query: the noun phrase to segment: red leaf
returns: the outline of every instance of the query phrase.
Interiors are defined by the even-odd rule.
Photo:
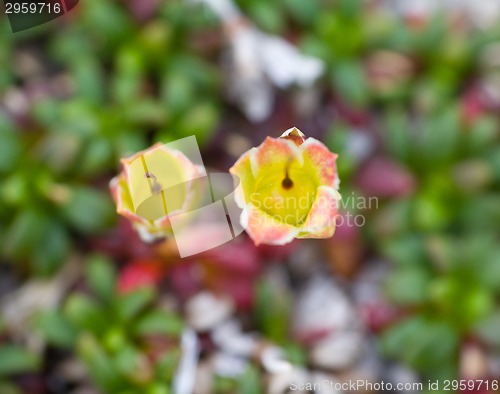
[[[120,272],[117,283],[117,291],[122,294],[130,292],[142,287],[155,286],[163,279],[165,272],[165,266],[160,261],[154,260],[135,260],[125,266]]]

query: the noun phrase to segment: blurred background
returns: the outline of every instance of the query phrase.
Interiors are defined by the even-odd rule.
[[[450,392],[492,393],[498,391],[500,375],[500,116],[500,2],[483,0],[371,0],[128,0],[116,1],[82,0],[70,13],[52,22],[14,34],[4,13],[0,23],[0,393],[143,394],[199,394],[319,392],[305,385],[326,381],[321,392],[344,393],[338,384],[357,380],[390,383],[401,393],[430,392],[428,381],[444,383],[445,379],[484,379],[488,384],[449,384]],[[240,155],[269,136],[277,137],[292,125],[323,142],[337,154],[343,199],[336,235],[328,240],[301,240],[282,247],[256,246],[243,234],[229,244],[181,261],[172,242],[143,243],[125,219],[118,217],[107,186],[119,171],[119,160],[159,141],[164,143],[195,134],[206,165],[226,172]],[[366,385],[355,392],[384,391]]]

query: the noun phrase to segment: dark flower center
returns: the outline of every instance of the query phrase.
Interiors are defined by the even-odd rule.
[[[287,165],[287,166],[285,169],[285,178],[283,179],[281,184],[284,189],[287,190],[291,189],[294,185],[293,181],[290,179],[288,171],[290,166],[290,161]]]

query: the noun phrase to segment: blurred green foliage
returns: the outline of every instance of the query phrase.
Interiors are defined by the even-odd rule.
[[[330,119],[325,140],[340,155],[339,170],[343,190],[356,189],[356,178],[364,164],[348,149],[353,127],[366,129],[377,138],[377,153],[405,167],[416,180],[416,189],[408,196],[383,199],[379,210],[371,213],[365,233],[368,244],[393,263],[394,268],[385,286],[390,301],[410,313],[383,333],[380,347],[390,356],[404,361],[428,377],[455,377],[461,341],[471,334],[498,348],[500,253],[498,234],[500,226],[500,152],[498,115],[489,107],[471,120],[463,114],[466,91],[489,72],[480,63],[483,49],[500,38],[500,26],[485,30],[451,28],[445,15],[437,15],[418,28],[380,8],[368,8],[361,0],[277,0],[238,0],[243,12],[264,31],[289,38],[307,53],[323,58],[328,67],[319,91],[326,101],[330,95],[342,110]],[[117,223],[106,183],[116,172],[119,159],[148,146],[152,141],[168,141],[195,134],[202,148],[208,146],[226,115],[235,109],[222,96],[225,73],[218,61],[224,44],[220,26],[212,13],[179,0],[165,1],[144,21],[122,2],[84,0],[66,19],[13,35],[5,18],[0,21],[0,92],[18,108],[0,107],[0,256],[25,275],[50,275],[59,269],[73,250],[87,250],[82,240],[98,236]],[[97,257],[88,262],[87,281],[95,298],[77,291],[65,302],[63,313],[47,312],[36,323],[53,346],[75,348],[98,386],[107,392],[135,392],[166,393],[178,353],[175,349],[158,359],[156,364],[141,370],[145,352],[143,338],[152,332],[177,339],[182,325],[177,317],[154,307],[154,292],[146,290],[119,297],[114,290],[114,268]],[[269,284],[261,283],[256,293],[255,323],[265,335],[288,348],[301,364],[305,357],[289,341],[287,327],[290,311],[286,296],[276,296]],[[221,392],[258,392],[257,372],[251,366],[241,381],[217,381]],[[15,368],[31,369],[39,363],[23,350],[6,346],[0,353],[9,352],[17,362],[0,368],[0,381]],[[20,68],[20,52],[36,53],[35,75]],[[393,77],[377,83],[369,71],[370,66],[391,70]],[[37,85],[44,94],[36,100],[32,91]],[[108,325],[112,315],[116,324]]]
[[[79,235],[97,235],[115,221],[114,209],[104,182],[116,170],[119,159],[146,147],[153,140],[166,142],[196,133],[199,143],[205,144],[220,119],[220,74],[214,64],[199,56],[188,39],[193,34],[214,25],[214,19],[207,13],[200,16],[190,11],[191,7],[179,1],[167,2],[158,11],[158,17],[144,24],[138,24],[123,5],[92,0],[78,6],[78,17],[60,26],[46,25],[15,35],[8,32],[7,20],[2,20],[2,39],[1,52],[3,59],[0,81],[5,81],[4,88],[28,88],[31,80],[16,73],[16,62],[10,61],[16,48],[28,48],[32,41],[40,42],[43,52],[43,68],[52,63],[55,69],[43,70],[49,74],[61,69],[68,92],[35,100],[23,116],[27,120],[14,122],[7,114],[0,113],[0,234],[2,255],[9,260],[25,263],[25,271],[37,274],[50,274],[59,268],[72,248],[72,241]]]
[[[179,342],[183,327],[182,321],[175,313],[164,309],[155,304],[157,292],[148,286],[120,296],[116,290],[116,273],[111,261],[101,256],[90,256],[86,264],[86,281],[92,296],[82,292],[74,293],[65,301],[61,311],[46,311],[38,316],[35,324],[37,329],[51,345],[59,347],[74,348],[95,384],[105,392],[114,393],[171,393],[171,383],[180,355]]]
[[[21,394],[22,392],[20,388],[14,383],[9,380],[9,377],[16,374],[33,372],[39,370],[41,362],[37,355],[21,346],[17,345],[2,345],[0,348],[0,392],[7,394]]]
[[[455,377],[461,340],[471,336],[498,307],[496,301],[500,295],[498,284],[500,251],[497,232],[500,227],[500,180],[495,169],[499,136],[498,119],[488,116],[482,117],[470,125],[460,122],[458,107],[451,104],[439,112],[416,121],[401,111],[390,111],[385,119],[385,146],[390,155],[410,169],[418,178],[418,188],[413,195],[386,203],[374,218],[373,237],[384,255],[396,264],[394,271],[387,281],[387,293],[392,302],[403,307],[416,309],[416,315],[390,328],[382,337],[382,346],[391,355],[402,358],[416,368],[435,378]],[[420,132],[412,136],[408,131],[417,127]],[[422,343],[414,343],[421,337]]]

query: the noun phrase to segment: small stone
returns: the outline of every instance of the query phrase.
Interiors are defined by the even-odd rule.
[[[213,330],[211,338],[216,345],[222,350],[229,353],[245,357],[252,357],[257,353],[260,341],[256,336],[250,333],[244,333],[241,331],[241,327],[238,321],[234,320],[229,320],[218,326]]]
[[[233,378],[237,378],[243,375],[247,369],[248,365],[248,360],[242,357],[236,356],[232,354],[223,352],[216,352],[212,358],[213,368],[216,375],[224,377]]]
[[[273,373],[285,373],[293,370],[293,365],[288,361],[284,357],[283,351],[279,348],[274,346],[269,346],[262,351],[260,358],[263,366],[268,372]]]
[[[350,367],[358,358],[362,349],[364,338],[364,334],[360,331],[349,331],[337,333],[333,332],[326,338],[315,344],[311,350],[310,357],[313,364],[318,367],[336,370],[341,370]]]
[[[300,368],[294,368],[287,372],[276,374],[270,374],[267,386],[267,394],[284,394],[292,392],[296,394],[305,394],[311,392],[306,389],[308,384],[311,384],[310,377],[307,370]]]
[[[478,345],[474,344],[465,344],[461,350],[460,356],[459,369],[459,376],[464,379],[485,379],[488,375],[488,360],[484,350]]]
[[[413,371],[402,365],[397,364],[387,368],[386,373],[386,380],[394,385],[399,384],[404,388],[399,391],[402,394],[415,394],[420,393],[420,390],[416,390],[421,383],[419,379],[417,374]]]
[[[329,336],[331,332],[339,332],[351,329],[355,325],[359,323],[358,318],[353,307],[345,295],[333,281],[319,276],[317,276],[310,280],[305,289],[299,296],[294,309],[293,326],[293,332],[299,339],[307,343],[313,343]]]
[[[228,318],[234,312],[234,305],[230,298],[223,296],[218,296],[208,292],[203,292],[196,295],[189,300],[186,305],[186,310],[187,320],[191,326],[198,331],[207,331],[213,328]]]

